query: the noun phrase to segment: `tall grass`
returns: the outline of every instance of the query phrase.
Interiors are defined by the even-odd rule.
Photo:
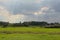
[[[27,27],[14,27],[16,28],[12,27],[7,27],[9,28],[0,28],[0,31],[9,31],[14,32],[15,31],[26,32],[60,32],[60,28],[43,28],[35,27],[37,28]]]

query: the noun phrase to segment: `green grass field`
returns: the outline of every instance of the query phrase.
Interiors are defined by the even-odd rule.
[[[0,40],[60,40],[60,28],[42,28],[36,27],[38,28],[26,27],[14,27],[16,28],[10,27],[11,28],[7,27],[9,28],[0,28]]]

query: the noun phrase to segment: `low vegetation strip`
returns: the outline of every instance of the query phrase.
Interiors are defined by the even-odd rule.
[[[60,28],[42,28],[38,27],[40,28],[36,27],[35,28],[29,27],[8,27],[6,28],[0,28],[0,40],[60,40]]]
[[[37,28],[27,27],[19,27],[15,28],[0,28],[0,34],[49,34],[53,35],[56,34],[60,35],[60,28],[56,29],[58,28],[39,28],[35,27]]]
[[[58,34],[56,35],[60,35],[60,32],[26,32],[16,31],[12,32],[8,31],[0,31],[0,34],[45,34],[54,35]]]
[[[60,40],[60,35],[54,35],[42,34],[0,34],[0,40]]]

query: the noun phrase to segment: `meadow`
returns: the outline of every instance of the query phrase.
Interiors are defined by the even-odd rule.
[[[60,40],[60,28],[46,28],[34,27],[36,28],[30,27],[8,27],[6,28],[0,28],[0,40]]]

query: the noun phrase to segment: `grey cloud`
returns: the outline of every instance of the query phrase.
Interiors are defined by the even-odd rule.
[[[49,6],[57,12],[60,12],[60,0],[45,0],[43,4],[42,2],[43,6]]]
[[[60,19],[60,0],[45,0],[40,3],[35,3],[34,0],[29,0],[31,1],[25,0],[15,0],[5,3],[1,3],[0,1],[0,5],[2,5],[6,7],[9,11],[16,15],[17,14],[23,14],[27,16],[25,19],[26,20],[30,20],[43,21],[54,22],[56,22],[60,20],[59,17]],[[32,13],[40,11],[42,7],[46,6],[50,8],[50,9],[46,11],[42,11],[46,14],[42,15],[36,16]],[[56,11],[51,11],[51,10],[55,10]],[[56,21],[54,21],[54,20],[55,20]]]
[[[12,1],[8,3],[4,3],[5,5],[8,9],[9,10],[15,14],[18,13],[23,13],[24,11],[31,12],[33,11],[34,12],[39,10],[40,6],[41,5],[37,3],[37,5],[34,1],[34,0],[33,1],[31,0],[30,1],[26,0],[18,0],[16,1]]]
[[[55,9],[56,12],[60,12],[60,0],[55,0],[52,2],[52,6],[54,10]]]

